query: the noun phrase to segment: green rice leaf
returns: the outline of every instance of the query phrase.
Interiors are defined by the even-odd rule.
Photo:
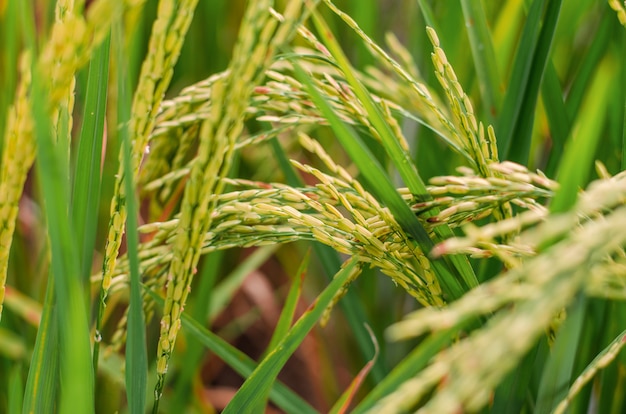
[[[485,13],[482,2],[469,0],[461,0],[461,4],[468,34],[475,68],[478,77],[481,93],[487,114],[492,124],[499,111],[502,97],[501,94],[501,84],[492,40]]]
[[[208,318],[209,310],[213,299],[211,293],[214,288],[215,284],[224,255],[224,251],[217,251],[209,254],[203,259],[198,278],[198,286],[194,289],[195,295],[190,298],[189,311],[190,319],[196,321],[206,321],[204,325],[206,330],[210,325],[210,319]],[[190,396],[189,389],[193,376],[198,374],[198,366],[201,365],[204,354],[204,348],[199,340],[194,337],[189,337],[188,339],[186,351],[183,357],[185,363],[180,366],[180,370],[176,384],[174,394],[170,408],[171,412],[179,412],[184,410],[185,405]]]
[[[583,386],[591,381],[600,369],[604,368],[615,359],[626,344],[626,331],[623,331],[591,361],[586,367],[570,389],[566,398],[560,402],[556,409],[554,410],[555,414],[560,414],[564,413],[568,406],[574,398],[581,390]]]
[[[22,414],[37,412],[52,412],[56,404],[58,388],[59,362],[58,357],[59,351],[57,313],[54,303],[54,284],[50,274],[40,321],[25,387]]]
[[[182,314],[182,325],[184,329],[207,348],[213,352],[240,375],[247,379],[258,367],[256,363],[249,357],[212,332],[206,329],[203,324],[192,318],[187,312]],[[283,384],[278,381],[273,383],[269,381],[271,388],[269,395],[270,400],[286,412],[292,414],[313,414],[318,413],[311,406]],[[152,291],[147,290],[148,293],[161,307],[165,301]]]
[[[73,220],[81,266],[81,277],[87,281],[91,273],[93,252],[95,243],[101,183],[101,165],[103,142],[103,137],[108,87],[109,57],[110,35],[101,44],[95,51],[89,66],[85,104],[83,114],[83,122],[79,139],[73,190],[71,215]]]
[[[563,93],[557,73],[552,62],[549,62],[544,75],[544,81],[541,88],[542,98],[548,121],[552,140],[552,146],[545,175],[554,176],[556,168],[562,154],[564,145],[571,128],[571,119],[568,115],[566,106],[563,100]]]
[[[529,157],[531,135],[537,98],[545,66],[549,58],[549,54],[561,4],[561,0],[534,0],[530,8],[513,66],[513,72],[509,81],[508,90],[496,130],[498,137],[498,149],[502,159],[512,160],[525,165]],[[547,2],[546,13],[542,13]]]
[[[276,327],[272,335],[270,342],[267,347],[267,350],[273,350],[278,344],[286,335],[293,321],[297,304],[302,292],[302,285],[310,259],[310,250],[308,250],[303,259],[294,277],[282,310]]]
[[[123,151],[123,165],[126,178],[124,192],[126,196],[127,218],[126,226],[127,230],[127,245],[130,270],[130,300],[128,316],[128,328],[126,344],[126,368],[125,373],[127,397],[131,414],[141,414],[145,413],[147,377],[148,366],[146,345],[145,324],[143,312],[143,303],[140,286],[141,278],[139,269],[138,248],[139,241],[137,229],[137,217],[138,211],[133,177],[132,152],[128,128],[128,123],[130,115],[131,101],[129,93],[129,80],[126,73],[122,72],[118,79],[118,117],[121,127],[119,133]],[[117,24],[117,37],[121,40],[121,26]],[[124,61],[121,48],[118,51],[118,61]]]
[[[24,393],[24,386],[21,372],[22,368],[21,364],[15,364],[11,370],[9,378],[8,391],[9,398],[7,414],[19,414],[23,403]]]
[[[311,306],[293,326],[276,347],[261,362],[255,370],[246,380],[225,409],[223,414],[250,412],[270,389],[280,371],[289,358],[321,317],[326,308],[331,302],[336,294],[350,279],[351,274],[356,268],[358,260],[354,257],[343,267]]]
[[[80,277],[80,267],[73,238],[74,234],[68,214],[69,192],[68,156],[62,145],[53,143],[52,130],[47,109],[47,91],[42,87],[39,76],[33,76],[33,92],[32,96],[34,125],[34,130],[37,142],[37,171],[46,210],[47,224],[52,260],[51,265],[55,290],[58,325],[60,336],[59,358],[60,362],[60,381],[63,385],[59,407],[59,413],[94,412],[94,379],[91,361],[90,336],[84,297]]]
[[[541,414],[553,412],[557,405],[567,394],[573,372],[573,368],[581,335],[586,306],[586,298],[581,294],[567,311],[567,318],[557,335],[556,340],[544,367],[538,391],[535,412]]]
[[[550,205],[550,210],[555,213],[565,212],[571,208],[577,197],[579,189],[587,183],[595,150],[601,134],[600,125],[606,112],[607,98],[613,78],[614,70],[613,61],[605,59],[598,71],[581,112],[583,116],[579,117],[580,126],[574,128],[575,133],[567,144],[558,175],[561,186]],[[545,365],[537,399],[537,412],[551,412],[559,401],[565,397],[572,375],[584,319],[586,299],[582,294],[568,311],[568,318],[557,334],[557,338]]]
[[[264,355],[271,350],[275,349],[278,344],[286,335],[292,325],[298,301],[302,292],[302,284],[308,267],[310,256],[310,249],[303,259],[294,277],[276,327],[273,333]],[[267,396],[265,395],[258,401],[254,412],[261,412],[267,404]]]
[[[605,58],[598,70],[582,109],[576,125],[573,129],[574,133],[566,144],[564,153],[557,177],[560,187],[550,205],[550,210],[555,213],[567,211],[574,203],[581,188],[587,184],[589,176],[593,163],[596,148],[602,134],[602,125],[609,100],[608,96],[614,79],[615,65],[609,58]]]
[[[4,134],[6,122],[6,117],[8,109],[14,97],[17,81],[17,69],[15,64],[18,60],[19,43],[21,38],[20,27],[20,11],[21,7],[20,2],[7,2],[4,12],[4,16],[0,16],[2,24],[0,24],[0,39],[4,40],[0,54],[1,70],[3,75],[0,79],[0,87],[2,91],[0,94],[0,134]],[[0,139],[0,154],[5,143]]]
[[[550,126],[552,145],[546,171],[547,176],[555,176],[562,156],[566,141],[573,125],[573,121],[578,117],[581,103],[597,69],[602,57],[605,53],[611,39],[611,29],[612,25],[609,19],[604,18],[600,21],[600,26],[593,36],[594,40],[585,54],[580,67],[567,95],[567,101],[563,103],[563,92],[555,87],[558,83],[557,75],[552,63],[547,66],[544,83],[542,87],[542,95]],[[557,93],[560,99],[556,99]]]
[[[504,153],[504,159],[508,159],[524,165],[528,162],[531,144],[536,105],[541,83],[546,66],[550,58],[550,52],[562,2],[562,0],[548,0],[541,28],[532,59],[529,75],[523,91],[523,100],[520,104],[520,110],[513,128],[510,150]]]

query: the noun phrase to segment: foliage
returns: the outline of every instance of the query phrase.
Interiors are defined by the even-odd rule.
[[[593,403],[599,412],[623,412],[626,402],[618,391],[625,383],[626,215],[626,67],[626,4],[548,0],[490,2],[407,2],[257,1],[243,2],[60,0],[55,2],[0,2],[0,128],[3,132],[0,193],[0,412],[145,412],[147,404],[155,412],[320,412],[587,412]],[[258,350],[248,355],[236,346]]]

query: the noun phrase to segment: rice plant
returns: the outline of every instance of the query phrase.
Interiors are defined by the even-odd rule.
[[[556,0],[485,2],[262,0],[244,2],[59,0],[52,2],[0,2],[0,150],[0,413],[206,412],[245,413],[385,412],[614,413],[624,412],[626,300],[626,150],[626,2],[568,2]]]

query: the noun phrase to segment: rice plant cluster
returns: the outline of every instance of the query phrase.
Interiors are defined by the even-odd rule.
[[[58,0],[54,2],[0,1],[0,130],[0,412],[222,412],[545,413],[624,412],[626,312],[626,3],[620,1],[571,3],[554,0],[443,3],[435,2],[298,0],[245,2]],[[237,343],[262,350],[253,358],[237,348]],[[292,364],[299,357],[310,370],[303,374]],[[219,41],[231,35],[228,51]],[[257,305],[242,304],[242,294]]]

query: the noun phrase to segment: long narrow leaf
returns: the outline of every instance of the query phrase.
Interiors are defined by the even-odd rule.
[[[589,363],[582,373],[577,379],[569,391],[567,398],[562,401],[557,407],[554,412],[560,414],[564,413],[568,405],[585,384],[591,381],[599,370],[605,367],[616,358],[626,343],[626,331],[624,331],[598,354],[594,360]]]
[[[20,9],[22,6],[17,2],[7,2],[2,19],[2,24],[0,28],[0,39],[4,40],[0,57],[0,61],[3,65],[0,69],[3,74],[0,84],[2,91],[0,94],[0,134],[4,134],[6,122],[6,116],[10,103],[13,99],[14,94],[17,81],[17,72],[15,64],[18,59],[18,53],[20,38]],[[0,139],[0,154],[5,143]]]
[[[51,279],[48,284],[33,353],[31,359],[24,394],[22,413],[27,414],[35,412],[52,412],[55,406],[57,392],[59,370],[58,363],[58,329],[56,309],[54,305],[54,284]]]
[[[572,120],[576,118],[588,87],[593,80],[593,76],[602,57],[608,46],[617,23],[608,18],[604,18],[600,23],[601,25],[593,36],[594,41],[589,45],[589,50],[585,55],[580,68],[568,94],[567,105],[568,114]]]
[[[273,350],[286,335],[292,324],[296,309],[297,304],[301,294],[303,281],[308,267],[310,256],[310,250],[307,252],[293,278],[291,286],[277,324],[265,352]],[[261,412],[267,404],[267,396],[263,394],[262,399],[258,400],[255,411]]]
[[[534,0],[530,7],[521,38],[518,45],[513,65],[513,70],[508,83],[507,91],[501,114],[499,118],[496,130],[498,138],[498,151],[501,159],[508,159],[517,123],[525,101],[525,93],[532,74],[532,64],[536,49],[541,28],[542,13],[546,0]]]
[[[56,406],[59,377],[59,334],[57,312],[55,305],[55,286],[53,273],[49,270],[45,297],[40,321],[25,387],[22,414],[28,414],[34,412],[52,412]],[[31,16],[33,16],[30,2],[19,2],[20,6],[21,18],[26,43],[34,55],[35,52],[35,31]]]
[[[588,96],[581,111],[585,115],[578,118],[578,126],[574,128],[575,133],[566,145],[565,152],[557,177],[561,186],[550,205],[550,210],[555,213],[569,210],[576,199],[579,190],[587,183],[597,145],[602,134],[601,126],[609,100],[608,96],[615,71],[614,63],[607,58],[601,65],[596,75]]]
[[[23,389],[23,382],[21,370],[22,370],[21,364],[15,364],[11,370],[8,387],[9,395],[8,407],[7,414],[20,414],[23,402]]]
[[[259,366],[249,357],[212,332],[206,329],[202,324],[195,320],[187,313],[182,313],[182,327],[206,347],[214,353],[241,376],[245,378],[249,377],[255,370]],[[292,414],[314,414],[318,412],[283,384],[277,381],[271,385],[269,397],[275,404],[286,412]],[[151,298],[161,306],[163,306],[163,299],[148,289]]]
[[[359,99],[367,112],[369,120],[380,135],[381,142],[406,184],[413,194],[427,194],[425,185],[421,178],[420,178],[407,150],[403,148],[389,125],[384,119],[381,110],[374,101],[371,95],[357,78],[355,73],[335,38],[326,24],[315,10],[312,14],[313,20],[326,45],[344,74],[348,82],[353,89],[355,94]]]
[[[287,334],[267,357],[263,359],[257,368],[247,379],[224,410],[224,414],[249,412],[269,390],[283,366],[320,318],[326,308],[331,302],[336,294],[349,280],[357,265],[357,259],[353,258],[346,266],[342,268],[303,316],[298,320]]]
[[[558,176],[561,186],[550,205],[550,210],[555,213],[567,211],[575,202],[579,189],[587,182],[595,151],[601,132],[598,124],[602,122],[608,99],[604,99],[609,91],[614,71],[613,61],[605,59],[596,75],[590,93],[586,99],[582,112],[586,115],[580,118],[580,127],[573,130],[578,131],[567,144],[566,149]],[[551,412],[559,401],[565,397],[572,375],[584,319],[586,299],[582,293],[568,312],[568,318],[557,334],[557,338],[543,370],[542,378],[537,399],[537,413]]]
[[[568,317],[558,333],[557,339],[552,349],[544,368],[542,375],[538,393],[535,412],[539,414],[545,414],[553,412],[557,405],[567,394],[573,372],[573,367],[575,360],[580,339],[586,306],[586,298],[581,294],[574,303],[568,310]]]
[[[294,277],[282,310],[276,327],[273,333],[270,341],[267,347],[268,351],[274,349],[278,343],[285,336],[292,324],[295,313],[298,300],[301,294],[303,281],[309,264],[310,256],[310,249],[303,259]]]
[[[126,346],[126,369],[125,373],[127,394],[131,414],[141,414],[145,413],[147,376],[147,357],[145,327],[142,298],[140,285],[141,281],[139,272],[137,218],[138,213],[133,176],[131,145],[128,128],[131,103],[129,92],[129,79],[123,70],[118,80],[118,117],[121,127],[119,133],[122,146],[123,157],[123,165],[126,177],[125,188],[127,212],[127,246],[130,269],[130,300],[128,316],[128,328]],[[118,62],[124,61],[121,47],[118,49]],[[121,26],[117,24],[117,37],[121,40]]]
[[[205,257],[202,263],[198,277],[199,284],[194,291],[195,295],[191,299],[189,316],[192,320],[199,321],[207,321],[210,307],[213,299],[211,293],[214,288],[218,274],[218,270],[224,256],[224,251],[217,251],[211,253]],[[179,412],[183,411],[185,404],[189,398],[189,389],[193,377],[199,373],[197,367],[201,365],[204,354],[204,348],[201,342],[194,337],[189,337],[187,344],[187,348],[184,356],[183,356],[185,363],[181,365],[174,395],[172,399],[171,412]],[[210,327],[205,325],[206,329]]]
[[[556,98],[557,92],[555,87],[558,81],[556,70],[550,63],[545,74],[546,78],[542,87],[542,95],[550,126],[552,145],[547,167],[545,171],[548,176],[555,175],[562,156],[566,140],[572,128],[573,120],[577,118],[582,100],[600,61],[609,43],[612,24],[609,19],[602,19],[600,27],[594,35],[594,40],[591,44],[588,51],[584,56],[581,67],[567,95],[567,102],[563,103],[561,93],[561,99]],[[565,104],[565,113],[562,111]]]
[[[100,169],[102,154],[104,125],[106,110],[106,101],[108,86],[109,53],[110,35],[105,40],[95,51],[89,66],[85,104],[83,115],[83,122],[79,139],[73,190],[71,214],[78,244],[78,254],[81,264],[81,275],[83,280],[87,280],[91,274],[93,251],[95,244],[97,221],[97,216],[101,189]]]
[[[541,88],[542,98],[550,127],[552,142],[552,146],[546,172],[547,176],[554,176],[556,168],[562,154],[564,145],[571,128],[572,121],[567,112],[566,106],[563,100],[563,94],[557,74],[553,64],[549,62],[544,75],[544,81]]]
[[[513,129],[510,150],[504,153],[504,158],[526,165],[529,157],[534,119],[537,100],[543,75],[548,61],[555,31],[560,11],[562,0],[548,0],[548,2],[536,48],[532,57],[532,62],[528,78],[523,91],[523,100],[520,104],[520,110],[515,121]]]
[[[482,2],[469,0],[461,0],[461,4],[470,42],[474,64],[477,74],[482,97],[486,108],[486,112],[492,124],[500,108],[501,99],[502,99],[500,80],[493,44]]]
[[[62,390],[59,412],[64,413],[82,412],[87,413],[94,411],[94,379],[92,370],[88,323],[86,313],[84,296],[80,281],[80,268],[73,238],[73,232],[67,209],[69,198],[69,181],[67,152],[62,151],[62,145],[54,145],[46,102],[47,92],[42,86],[37,76],[33,76],[33,113],[35,121],[34,129],[37,140],[37,165],[46,212],[52,259],[51,264],[55,289],[60,338],[60,361]]]

